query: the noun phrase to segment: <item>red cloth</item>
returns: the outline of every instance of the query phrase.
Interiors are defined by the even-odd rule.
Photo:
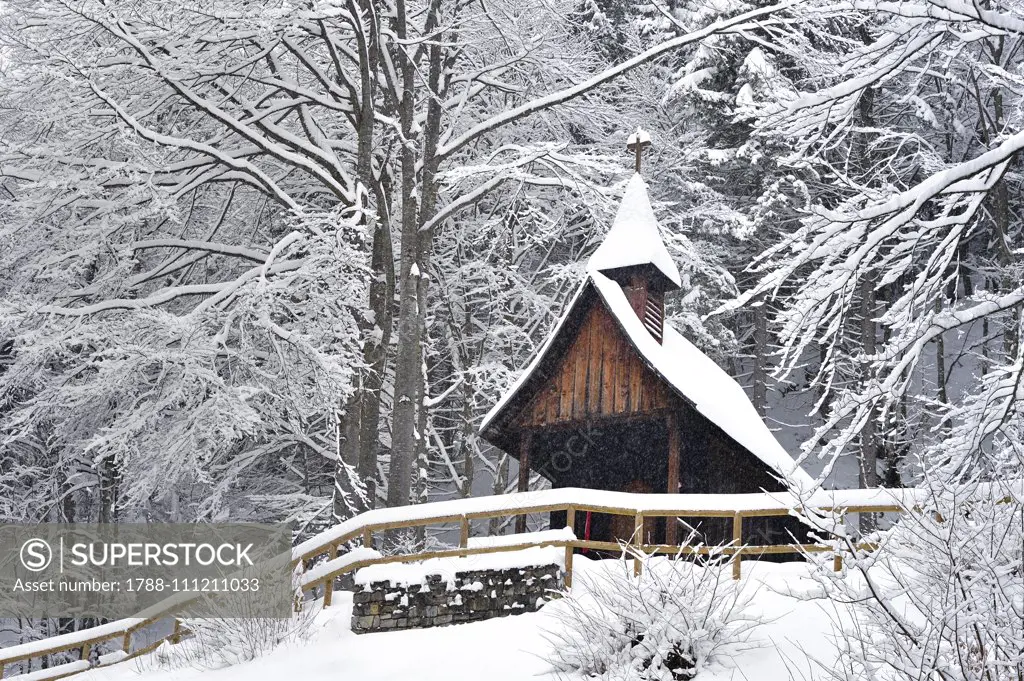
[[[584,533],[584,540],[589,542],[591,535],[591,524],[592,512],[588,511],[586,515]],[[581,552],[584,554],[588,553],[589,549],[584,547]]]

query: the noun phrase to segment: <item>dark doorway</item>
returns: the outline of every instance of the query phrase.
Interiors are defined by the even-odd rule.
[[[550,481],[553,487],[573,487],[639,493],[664,493],[667,487],[668,435],[666,419],[657,416],[653,418],[609,419],[548,429],[535,433],[531,443],[531,467]],[[592,513],[589,519],[589,538],[596,541],[628,541],[634,532],[634,520],[628,517]],[[644,529],[647,541],[664,542],[664,520],[651,520]],[[576,536],[582,538],[588,535],[586,514],[580,514],[576,520]],[[565,526],[565,512],[551,514],[551,527]]]
[[[625,491],[630,484],[641,483],[652,492],[663,492],[667,486],[667,465],[668,435],[664,417],[638,419],[614,419],[562,426],[535,432],[531,442],[530,460],[532,469],[550,481],[554,487],[578,487],[618,491]]]

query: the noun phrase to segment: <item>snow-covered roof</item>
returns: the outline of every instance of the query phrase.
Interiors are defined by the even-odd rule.
[[[712,360],[675,330],[666,325],[662,344],[656,341],[633,310],[620,285],[599,272],[591,272],[574,296],[551,334],[523,372],[484,418],[480,431],[486,431],[508,404],[523,388],[545,358],[554,340],[577,305],[588,286],[593,286],[623,331],[648,365],[668,384],[693,405],[695,409],[778,474],[802,489],[812,489],[815,483],[784,449],[761,418],[740,385]]]
[[[600,272],[625,267],[643,265],[653,265],[678,287],[682,285],[680,274],[660,235],[657,221],[647,191],[647,185],[639,174],[634,174],[627,184],[620,206],[612,226],[601,245],[590,258],[587,267],[588,272]]]
[[[589,276],[606,305],[638,351],[656,372],[678,392],[693,404],[694,408],[737,442],[778,473],[803,489],[812,489],[814,482],[786,451],[768,428],[739,384],[712,360],[670,326],[665,325],[662,344],[656,341],[633,310],[620,285],[596,271]]]

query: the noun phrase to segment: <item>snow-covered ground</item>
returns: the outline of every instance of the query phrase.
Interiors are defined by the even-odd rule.
[[[556,678],[546,658],[551,645],[546,634],[560,627],[555,614],[561,603],[552,602],[539,612],[483,622],[431,629],[358,635],[348,630],[352,595],[342,592],[335,606],[317,615],[308,638],[301,642],[290,642],[251,662],[218,669],[158,669],[150,662],[132,662],[92,671],[76,678],[82,681],[134,681],[144,676],[147,681],[275,681],[329,679],[345,681],[497,681],[521,681]],[[803,562],[778,564],[745,562],[743,584],[754,593],[750,606],[764,622],[754,630],[747,648],[697,676],[703,681],[755,679],[762,681],[784,681],[811,676],[819,664],[830,665],[836,656],[832,640],[834,603],[812,599],[818,589],[809,576],[810,567]],[[575,590],[586,589],[587,582],[609,566],[609,561],[593,561],[577,557]]]

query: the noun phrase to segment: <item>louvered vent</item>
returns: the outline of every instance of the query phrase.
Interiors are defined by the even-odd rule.
[[[663,299],[661,295],[650,292],[647,298],[644,307],[644,313],[642,319],[645,327],[659,344],[663,342],[663,328],[664,318]]]

